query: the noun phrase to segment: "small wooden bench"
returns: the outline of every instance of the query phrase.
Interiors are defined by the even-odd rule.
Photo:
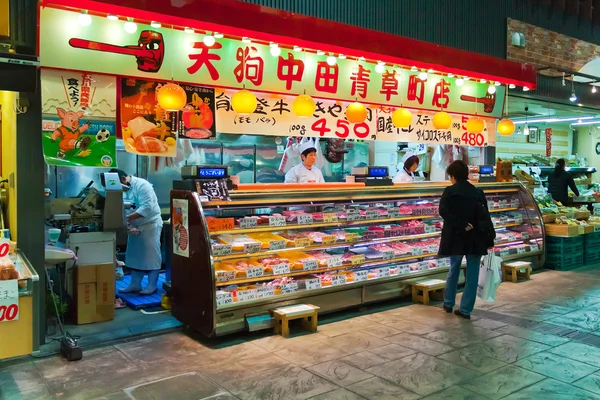
[[[428,305],[430,301],[430,297],[439,300],[443,300],[444,293],[446,281],[437,279],[430,279],[416,282],[412,284],[412,301],[415,303],[421,303],[425,305]]]
[[[502,281],[511,281],[515,284],[519,278],[530,279],[531,269],[531,262],[519,261],[513,261],[515,262],[503,263],[502,266]]]
[[[291,320],[302,319],[302,324],[305,329],[315,332],[317,331],[319,307],[311,305],[301,304],[302,305],[297,305],[278,308],[272,311],[275,319],[275,333],[280,334],[284,337],[289,337],[289,321]]]

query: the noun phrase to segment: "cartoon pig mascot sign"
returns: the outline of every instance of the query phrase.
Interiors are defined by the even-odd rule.
[[[84,113],[83,111],[76,112],[72,111],[66,111],[61,108],[57,108],[57,113],[61,121],[61,126],[54,131],[51,137],[53,141],[59,141],[59,150],[57,154],[57,158],[64,159],[66,154],[75,149],[86,150],[90,144],[91,139],[87,136],[80,139],[80,136],[88,129],[90,124],[88,123],[81,125],[79,120],[83,117]]]

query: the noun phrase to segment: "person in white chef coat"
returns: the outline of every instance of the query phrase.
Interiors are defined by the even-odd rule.
[[[302,163],[295,166],[288,171],[285,176],[285,183],[325,183],[321,170],[315,166],[317,159],[317,150],[312,140],[302,144],[299,150],[300,151]]]
[[[415,172],[419,165],[420,159],[415,155],[406,154],[403,166],[403,168],[394,176],[393,181],[395,183],[409,183],[414,181],[415,176]]]
[[[156,292],[160,269],[162,263],[160,243],[163,223],[159,204],[155,193],[151,184],[146,180],[132,176],[121,170],[113,169],[109,172],[117,173],[124,189],[123,195],[125,200],[129,201],[136,206],[135,211],[127,215],[128,235],[125,264],[131,271],[131,284],[126,288],[119,291],[122,293],[138,293],[144,295],[150,295]],[[148,284],[142,291],[142,280],[148,273]]]

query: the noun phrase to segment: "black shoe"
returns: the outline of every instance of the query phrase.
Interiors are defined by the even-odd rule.
[[[471,319],[470,315],[467,315],[461,312],[458,309],[454,311],[454,314],[465,319],[469,320]]]
[[[443,308],[446,313],[451,313],[453,312],[453,308],[449,307],[448,307],[445,305],[443,305]]]

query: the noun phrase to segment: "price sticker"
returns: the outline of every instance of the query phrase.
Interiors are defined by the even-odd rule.
[[[360,238],[358,234],[356,233],[346,233],[345,237],[345,241],[348,243],[353,243],[358,242]]]
[[[285,263],[281,263],[283,264],[277,264],[273,266],[273,275],[282,275],[289,274],[290,272],[290,268],[289,264]]]
[[[232,252],[232,247],[231,245],[223,244],[217,244],[212,246],[213,255],[216,256],[223,256],[230,255]]]
[[[244,253],[255,253],[260,251],[261,249],[261,243],[245,243],[244,246]]]
[[[388,214],[389,218],[399,218],[401,214],[400,215],[400,211],[398,207],[392,207],[388,209]]]
[[[364,270],[362,271],[357,271],[353,273],[354,275],[354,281],[357,282],[366,281],[368,278],[368,271]]]
[[[517,240],[517,236],[514,234],[508,234],[507,236],[509,241],[515,241]]]
[[[322,237],[322,244],[324,245],[328,245],[335,244],[337,240],[337,237],[334,235],[326,235]]]
[[[335,275],[333,276],[332,277],[332,286],[344,285],[347,281],[347,279],[346,275]]]
[[[429,270],[429,263],[425,261],[423,262],[419,262],[418,265],[419,271]]]
[[[327,267],[330,268],[338,268],[342,266],[342,257],[338,256],[334,256],[327,259]]]
[[[494,201],[488,200],[487,203],[488,209],[493,209],[494,207],[494,203],[495,205]]]
[[[301,214],[297,216],[297,221],[299,225],[309,225],[313,224],[313,219],[312,215],[308,214]]]
[[[378,210],[374,209],[367,209],[366,212],[366,219],[368,220],[377,219],[378,215],[379,215]]]
[[[415,256],[419,256],[423,254],[423,249],[420,247],[416,246],[412,248],[411,253],[411,254]]]
[[[520,201],[517,199],[511,199],[511,208],[518,208],[520,205]]]
[[[319,278],[312,278],[314,279],[309,279],[305,281],[306,289],[308,290],[321,289],[322,285],[321,284],[321,279]]]
[[[434,226],[429,225],[425,225],[425,233],[428,234],[436,233],[436,227]]]
[[[523,246],[521,246],[517,248],[517,254],[522,254],[526,253],[526,248]]]
[[[338,217],[336,213],[324,213],[323,215],[323,219],[324,223],[337,223],[338,221]]]
[[[508,203],[506,199],[504,199],[499,201],[499,207],[502,208],[508,208]]]
[[[503,224],[507,224],[509,219],[508,220],[508,216],[501,216],[500,219],[500,223]]]
[[[538,248],[538,244],[532,244],[528,247],[530,247],[530,251],[534,252],[539,250]]]
[[[315,259],[302,260],[303,270],[307,271],[311,271],[315,270],[319,268],[318,261]]]
[[[394,237],[400,237],[406,235],[406,229],[402,227],[392,227],[391,232],[391,236]]]
[[[264,268],[262,267],[251,267],[247,269],[246,270],[246,277],[249,278],[253,278],[262,277],[264,274]]]
[[[385,278],[390,276],[390,268],[388,267],[385,267],[377,269],[377,278]]]
[[[383,260],[390,260],[394,258],[395,257],[395,253],[392,251],[385,251],[381,254],[383,254]]]
[[[594,233],[600,232],[600,225],[594,225]]]
[[[521,235],[523,240],[526,240],[530,238],[530,236],[528,232],[522,232]]]
[[[243,302],[250,301],[258,299],[258,293],[256,289],[252,289],[248,290],[242,290],[237,292],[237,296],[238,302]]]
[[[281,285],[282,293],[283,294],[289,294],[297,292],[298,288],[298,284],[296,283],[288,283],[290,284],[285,284]]]
[[[438,252],[438,245],[432,244],[434,245],[428,245],[427,248],[427,252],[430,254],[434,254]]]
[[[381,218],[388,218],[389,216],[389,211],[386,209],[380,209],[378,212],[378,217]]]
[[[284,240],[278,240],[274,241],[270,241],[269,244],[269,250],[282,250],[286,248],[286,241]]]
[[[224,293],[217,293],[216,298],[217,306],[221,306],[228,305],[233,303],[233,296],[231,292],[226,292]]]
[[[442,259],[438,259],[437,264],[438,267],[450,267],[450,259],[448,258],[440,258]]]
[[[503,257],[509,256],[510,252],[510,250],[508,249],[501,249],[500,252],[500,256]]]
[[[209,231],[213,232],[216,231],[231,230],[235,228],[234,225],[234,219],[232,218],[216,218],[211,220],[208,224]]]
[[[235,271],[216,271],[217,278],[217,282],[219,283],[226,282],[233,280],[236,278],[237,272]]]
[[[351,257],[351,263],[352,265],[356,265],[361,264],[365,262],[365,255],[363,254],[358,254],[360,255],[355,255]]]
[[[285,227],[286,225],[286,218],[282,216],[273,216],[269,217],[269,223],[270,227]]]
[[[351,222],[353,221],[357,221],[361,219],[360,211],[356,210],[348,210],[347,213],[347,221]]]
[[[294,242],[295,247],[309,247],[311,243],[309,238],[296,238]]]
[[[274,295],[274,288],[269,286],[264,286],[257,289],[257,298],[260,299],[264,298],[273,297]]]
[[[519,224],[523,223],[523,219],[522,215],[518,214],[515,217],[515,223]]]
[[[240,220],[240,227],[241,229],[245,229],[256,228],[257,226],[257,218],[251,218],[245,217]]]

